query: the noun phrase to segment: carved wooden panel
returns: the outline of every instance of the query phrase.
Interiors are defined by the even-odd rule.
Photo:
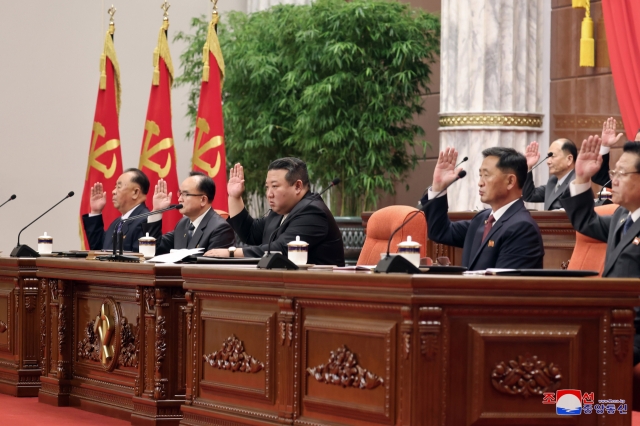
[[[326,413],[385,424],[392,424],[394,415],[394,401],[392,395],[395,384],[395,365],[398,349],[397,333],[398,324],[392,320],[358,319],[341,317],[328,313],[324,315],[307,315],[302,323],[301,362],[302,417],[322,418],[322,413]],[[344,401],[350,402],[347,406]]]
[[[4,279],[4,278],[0,280],[0,351],[12,352],[11,345],[11,339],[15,331],[12,328],[12,321],[13,311],[12,307],[14,306],[14,279]]]
[[[200,317],[203,340],[202,352],[198,362],[202,362],[200,387],[203,392],[202,396],[206,398],[206,392],[222,393],[269,403],[273,403],[275,399],[274,368],[277,304],[273,303],[273,310],[252,309],[248,311],[240,309],[209,309],[201,311]]]

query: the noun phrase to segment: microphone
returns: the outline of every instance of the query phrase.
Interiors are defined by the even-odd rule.
[[[542,160],[532,167],[530,171],[534,171],[532,170],[534,169],[544,162],[549,158],[553,156],[553,153],[551,152],[549,152],[546,157],[542,159]]]
[[[0,203],[0,207],[4,206],[7,203],[12,200],[16,199],[16,195],[14,193],[8,200],[1,204]]]
[[[293,215],[289,215],[271,234],[268,241],[267,253],[263,256],[257,265],[257,268],[264,269],[281,269],[296,270],[300,268],[292,262],[285,256],[280,253],[271,254],[270,249],[271,244],[278,230],[283,226],[285,222],[289,222],[297,215],[301,212],[312,202],[318,199],[323,194],[333,187],[341,183],[341,178],[335,178],[323,191],[308,198],[306,204],[295,212]]]
[[[611,199],[607,198],[603,200],[602,197],[602,193],[606,187],[612,180],[610,180],[604,184],[598,194],[597,200],[594,205],[597,206],[609,204],[613,204],[612,203]]]
[[[459,163],[455,165],[455,169],[456,168],[461,164],[467,161],[468,161],[468,157],[466,155]]]
[[[17,246],[11,251],[10,257],[39,257],[39,253],[31,248],[27,245],[20,245],[20,236],[22,232],[35,222],[61,203],[74,195],[74,191],[70,191],[65,197],[26,226],[19,232]],[[15,198],[14,194],[11,199]]]
[[[123,240],[122,227],[126,222],[151,216],[155,214],[163,213],[175,209],[180,209],[184,206],[181,204],[175,204],[163,209],[140,214],[135,216],[131,216],[122,220],[114,230],[113,235],[113,250],[111,256],[101,256],[99,260],[126,262],[139,262],[139,257],[123,255]]]
[[[393,238],[397,232],[401,229],[418,214],[421,210],[417,210],[412,213],[410,217],[403,221],[400,226],[393,231],[388,241],[386,256],[378,262],[374,272],[381,273],[390,273],[394,272],[405,273],[420,273],[419,269],[405,258],[399,255],[394,256],[390,256],[390,245]],[[458,173],[458,176],[443,189],[433,198],[427,201],[427,202],[423,207],[423,209],[436,199],[453,184],[466,176],[467,172],[463,170]]]

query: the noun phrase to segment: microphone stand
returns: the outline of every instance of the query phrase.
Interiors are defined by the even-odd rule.
[[[540,165],[544,162],[549,158],[553,156],[553,153],[551,152],[549,152],[545,158],[544,158],[539,162],[533,166],[529,172],[531,172]]]
[[[410,217],[404,221],[400,226],[393,231],[388,241],[386,256],[378,262],[374,272],[379,273],[402,273],[417,274],[421,273],[420,269],[418,268],[404,257],[400,255],[390,256],[390,244],[395,234],[418,214],[421,210],[417,210],[412,213]],[[462,178],[466,176],[466,171],[463,170],[459,172],[457,177],[443,189],[432,199],[425,204],[423,208],[436,199],[453,184]]]
[[[98,260],[116,262],[133,262],[138,263],[139,259],[137,256],[123,255],[123,235],[122,230],[123,226],[126,222],[151,216],[156,214],[160,214],[175,209],[180,209],[184,206],[181,204],[176,204],[163,209],[140,214],[135,216],[131,216],[125,219],[122,219],[120,223],[115,227],[113,234],[113,243],[112,254],[108,256],[103,256],[97,257]]]
[[[595,206],[599,206],[603,205],[612,204],[612,201],[608,198],[607,198],[603,200],[602,197],[602,193],[606,187],[607,184],[611,183],[612,180],[610,180],[604,184],[598,194],[597,200],[594,204]]]
[[[280,253],[270,253],[270,246],[277,232],[286,221],[290,221],[296,215],[290,215],[273,231],[269,238],[267,253],[261,258],[257,265],[257,268],[262,269],[278,269],[297,270],[300,268],[288,259],[288,257]],[[305,208],[312,202],[319,198],[327,191],[334,186],[340,183],[341,179],[337,178],[332,181],[330,185],[319,194],[315,194],[308,199],[307,204],[297,211],[299,212]]]
[[[16,197],[16,196],[14,193],[8,200],[1,204],[0,205],[1,208],[3,206],[10,201],[15,199]]]

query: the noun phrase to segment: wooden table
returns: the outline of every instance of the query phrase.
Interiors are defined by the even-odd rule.
[[[83,260],[40,258],[36,261],[38,269],[37,276],[41,279],[43,307],[42,354],[43,364],[42,387],[39,394],[40,402],[61,406],[77,406],[96,412],[129,420],[136,425],[177,424],[181,417],[179,409],[184,400],[186,366],[185,362],[186,334],[183,310],[186,304],[179,267],[147,264],[115,263]]]
[[[40,388],[40,383],[39,379],[41,370],[40,335],[45,331],[41,328],[40,317],[40,294],[38,280],[36,276],[36,264],[35,259],[18,259],[5,257],[0,259],[0,392],[15,396],[37,396]]]
[[[521,424],[576,425],[631,425],[633,317],[640,290],[639,280],[482,277],[435,275],[410,276],[328,271],[267,271],[195,265],[182,267],[187,299],[186,324],[188,350],[186,399],[181,425],[315,425],[336,424],[359,425],[506,425]],[[575,389],[594,394],[596,400],[625,399],[630,414],[557,416],[554,405],[542,405],[543,393],[562,389]]]

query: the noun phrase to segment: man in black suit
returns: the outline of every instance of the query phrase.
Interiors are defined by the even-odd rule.
[[[174,231],[162,235],[162,213],[148,217],[148,222],[143,224],[143,229],[156,239],[156,255],[167,253],[172,249],[201,248],[207,250],[218,248],[227,248],[233,246],[235,235],[230,225],[218,214],[211,207],[215,194],[215,183],[210,177],[200,172],[190,172],[189,176],[181,183],[177,201],[184,206],[178,211],[185,216],[178,222]],[[156,211],[171,206],[172,193],[167,193],[167,186],[165,180],[161,179],[156,183],[153,199],[153,210]]]
[[[608,243],[602,277],[633,278],[640,278],[640,142],[627,142],[623,148],[623,153],[610,174],[612,181],[612,202],[620,205],[612,216],[599,216],[594,209],[594,195],[590,185],[590,179],[599,169],[603,160],[599,153],[601,142],[599,136],[590,136],[582,145],[576,164],[576,178],[570,185],[571,197],[561,201],[574,227],[577,231],[590,237]],[[634,343],[634,365],[640,362],[640,317],[636,315],[635,323],[636,333]]]
[[[463,248],[462,265],[471,270],[482,270],[490,268],[504,268],[521,269],[542,268],[544,252],[541,234],[537,224],[526,209],[522,200],[522,186],[526,177],[527,166],[525,156],[510,148],[494,147],[486,149],[482,152],[484,159],[480,169],[479,192],[481,201],[492,207],[478,213],[472,220],[451,222],[448,216],[448,205],[446,191],[436,198],[437,194],[455,179],[462,168],[455,169],[458,154],[455,149],[449,148],[441,152],[434,172],[433,183],[426,196],[421,200],[428,225],[428,237],[435,242]]]
[[[269,249],[287,254],[287,244],[298,237],[309,244],[308,263],[344,266],[344,250],[341,233],[332,214],[321,198],[310,192],[310,184],[306,165],[301,159],[286,157],[272,162],[268,168],[266,183],[267,198],[271,209],[264,217],[257,219],[252,218],[245,208],[241,197],[244,191],[244,176],[243,167],[237,163],[231,171],[228,184],[229,204],[229,222],[242,241],[249,245],[232,252],[218,249],[208,251],[205,256],[213,256],[262,257],[269,247],[269,238],[273,238]]]
[[[569,184],[575,177],[574,167],[577,156],[577,149],[574,143],[568,139],[562,138],[553,142],[549,147],[549,151],[552,155],[546,159],[550,176],[546,185],[534,187],[534,182],[532,169],[540,159],[539,145],[535,140],[527,146],[525,153],[528,169],[527,178],[523,187],[523,198],[525,202],[544,202],[544,210],[556,210],[562,208],[560,199],[570,197]],[[601,153],[603,160],[600,170],[591,178],[593,182],[601,186],[611,187],[609,175],[609,149],[618,142],[624,134],[616,134],[616,120],[612,117],[603,122]]]
[[[113,233],[121,224],[122,219],[148,212],[145,203],[150,184],[148,179],[143,172],[135,168],[129,168],[118,179],[116,186],[112,192],[112,201],[116,209],[122,214],[121,218],[114,220],[105,232],[102,211],[107,203],[106,194],[103,190],[103,185],[99,182],[94,184],[91,190],[90,205],[91,213],[82,216],[83,223],[89,244],[91,250],[113,250]],[[139,219],[125,222],[122,226],[123,242],[123,251],[139,252],[138,239],[143,236],[142,224],[147,219]]]

